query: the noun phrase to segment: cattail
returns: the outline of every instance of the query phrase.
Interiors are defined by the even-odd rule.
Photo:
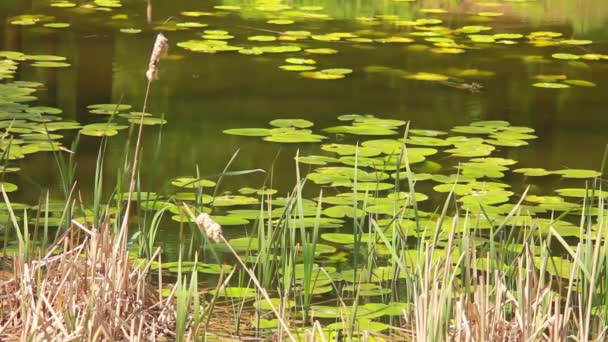
[[[148,68],[146,74],[147,79],[151,82],[158,79],[158,65],[161,59],[166,56],[169,47],[168,43],[168,39],[161,33],[159,33],[156,38],[155,42],[150,59]]]
[[[200,229],[206,234],[209,239],[215,242],[220,242],[223,235],[223,231],[221,225],[213,220],[209,214],[205,213],[201,213],[196,217],[195,222]]]

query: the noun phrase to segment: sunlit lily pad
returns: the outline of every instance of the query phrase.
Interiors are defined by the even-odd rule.
[[[314,134],[307,132],[303,132],[299,130],[290,131],[279,133],[274,133],[271,135],[264,138],[265,141],[280,143],[311,143],[320,142],[324,139],[326,139],[326,137],[320,135]]]
[[[178,22],[180,23],[176,23],[177,28],[178,27],[189,28],[199,28],[208,26],[209,25],[198,22]]]
[[[534,265],[539,269],[543,268],[547,272],[551,274],[565,279],[569,279],[571,271],[574,266],[573,262],[563,258],[556,256],[547,258],[539,257],[534,257]]]
[[[591,189],[577,188],[562,188],[555,191],[561,196],[567,197],[582,198],[595,196],[596,197],[608,197],[608,193],[604,191],[595,190]]]
[[[352,206],[340,205],[330,207],[323,210],[323,215],[334,218],[340,218],[349,217],[351,218],[355,216],[360,217],[365,215],[364,211],[360,209],[354,210]]]
[[[311,127],[315,124],[314,123],[307,120],[301,119],[275,119],[270,122],[271,127],[272,126],[279,127],[285,127],[306,128]]]
[[[195,189],[201,187],[213,187],[217,184],[215,182],[203,179],[198,179],[190,177],[179,177],[170,182],[174,186],[184,188],[188,188]]]
[[[269,136],[273,133],[270,129],[262,128],[240,128],[236,129],[232,129],[224,130],[223,133],[232,135],[251,136],[258,136],[260,137]]]
[[[519,168],[521,169],[517,169],[513,170],[513,172],[520,173],[526,176],[534,177],[545,176],[552,174],[553,173],[542,168]]]
[[[313,49],[305,49],[305,52],[312,54],[329,55],[337,54],[338,52],[337,50],[329,48],[315,48]]]
[[[473,34],[471,35],[468,36],[468,37],[472,42],[481,43],[494,43],[496,40],[493,35]]]
[[[289,58],[285,59],[285,61],[286,63],[298,65],[312,65],[316,64],[316,61],[312,59],[296,58]]]
[[[301,75],[306,78],[322,80],[335,80],[344,78],[346,76],[343,74],[336,74],[326,73],[319,71],[311,71],[307,72],[302,72]]]
[[[221,297],[240,298],[252,298],[256,296],[256,290],[252,288],[236,287],[227,287],[220,289],[219,294],[216,288],[208,292],[212,295],[216,295]]]
[[[555,171],[552,173],[561,175],[564,178],[593,178],[601,176],[601,173],[593,170],[579,169],[567,169],[563,170]]]
[[[566,80],[563,82],[572,85],[584,87],[596,87],[596,84],[590,81],[582,80]]]
[[[562,83],[548,82],[539,82],[537,83],[532,84],[532,86],[539,88],[560,89],[570,88],[570,86],[566,84]]]
[[[229,240],[229,243],[235,250],[240,251],[255,251],[259,249],[259,240],[256,238],[248,237],[244,237],[242,238],[238,238]]]
[[[553,58],[563,60],[575,60],[580,59],[580,56],[572,54],[564,53],[556,53],[552,55]]]
[[[374,147],[366,147],[362,146],[358,147],[354,145],[341,144],[337,144],[328,144],[320,146],[323,150],[336,153],[340,155],[353,155],[357,154],[358,156],[365,157],[371,157],[379,155],[382,153],[382,150]]]
[[[420,72],[407,76],[406,78],[418,80],[423,81],[445,81],[449,80],[449,76],[444,75],[440,74],[430,73],[424,72]]]
[[[256,198],[238,195],[234,196],[230,195],[226,195],[222,196],[219,196],[215,198],[212,204],[214,206],[225,206],[246,205],[251,205],[258,204],[259,200]]]
[[[356,126],[337,126],[324,129],[323,131],[329,133],[341,133],[357,135],[372,135],[370,136],[379,135],[393,135],[398,133],[391,129],[369,125],[358,125]]]
[[[130,110],[132,108],[131,105],[123,104],[95,104],[91,105],[88,105],[87,108],[88,109],[93,113],[98,114],[112,114],[117,112]]]
[[[55,22],[53,23],[47,23],[43,25],[43,26],[47,28],[60,29],[71,27],[69,23],[59,22]]]
[[[135,28],[123,28],[119,30],[121,31],[119,32],[129,34],[134,34],[141,33],[142,31],[141,29]]]
[[[289,65],[283,65],[279,67],[281,69],[287,71],[293,71],[298,72],[311,71],[316,69],[316,67],[315,66],[307,65],[295,65],[291,64]]]
[[[6,182],[0,182],[0,188],[4,188],[4,192],[10,193],[18,190],[18,186],[12,183]]]
[[[338,159],[336,158],[324,156],[311,155],[309,156],[301,156],[297,158],[298,162],[303,164],[320,165],[325,165],[328,163],[334,163],[338,162]]]
[[[216,215],[212,217],[216,222],[223,226],[227,226],[244,225],[248,224],[250,222],[246,219],[241,217],[229,215],[228,216]]]
[[[123,129],[128,128],[128,126],[109,123],[100,123],[96,124],[91,124],[83,126],[79,133],[89,136],[95,136],[99,137],[104,136],[112,136],[117,134],[119,130]]]
[[[147,117],[142,118],[132,118],[127,121],[134,124],[141,124],[150,126],[157,125],[163,125],[167,123],[167,120],[161,118]]]
[[[32,64],[30,64],[34,67],[53,68],[62,68],[71,66],[71,64],[63,62],[45,61],[39,61]]]
[[[338,244],[352,244],[355,242],[355,238],[360,239],[361,242],[365,242],[369,241],[369,235],[359,235],[357,236],[352,234],[340,233],[325,233],[321,235],[321,239],[330,242]]]
[[[295,23],[295,21],[287,19],[274,19],[272,20],[268,20],[267,22],[268,24],[281,25],[289,25]]]
[[[591,40],[572,39],[571,39],[566,39],[568,40],[561,40],[560,42],[561,44],[572,45],[588,45],[593,43],[593,41]]]

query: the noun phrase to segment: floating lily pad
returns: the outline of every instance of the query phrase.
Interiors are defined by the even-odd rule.
[[[277,39],[277,37],[268,35],[258,35],[256,36],[251,36],[247,38],[250,41],[269,42],[278,40]]]
[[[190,177],[182,177],[174,179],[171,183],[171,184],[177,187],[195,189],[201,187],[213,187],[217,184],[215,182],[203,179],[198,179]]]
[[[406,78],[418,80],[423,81],[445,81],[449,80],[450,77],[445,75],[433,73],[421,72],[420,72],[407,76],[406,77]]]
[[[141,124],[150,126],[157,125],[163,125],[167,123],[167,120],[160,118],[146,117],[142,118],[132,118],[127,121],[134,124]]]
[[[235,195],[237,196],[226,195],[224,196],[220,196],[216,197],[212,204],[214,206],[225,206],[246,205],[251,205],[258,204],[259,200],[257,198]]]
[[[298,162],[303,164],[320,165],[325,165],[328,163],[334,163],[338,162],[338,159],[332,157],[322,156],[310,155],[312,156],[301,156],[297,158]]]
[[[519,168],[521,169],[516,169],[512,172],[521,173],[525,176],[536,177],[542,176],[546,176],[551,174],[553,173],[542,168]]]
[[[316,61],[312,59],[296,58],[289,58],[285,59],[285,61],[286,63],[299,65],[312,65],[316,64]]]
[[[577,188],[563,188],[555,190],[561,196],[567,197],[582,198],[595,196],[596,197],[608,197],[608,193],[604,191],[595,190],[591,189]]]
[[[561,40],[560,42],[561,44],[572,45],[588,45],[593,43],[593,41],[591,40],[570,39],[569,39],[565,40]]]
[[[312,49],[305,49],[305,52],[312,54],[316,54],[327,55],[337,54],[338,52],[337,50],[329,48],[316,48]]]
[[[360,239],[361,242],[365,242],[369,241],[369,235],[362,235],[356,236],[352,234],[340,233],[325,233],[321,234],[321,238],[326,241],[338,244],[352,244],[355,242],[355,238]]]
[[[380,155],[383,151],[381,149],[373,147],[368,147],[362,146],[358,147],[354,145],[341,144],[337,144],[327,144],[320,146],[323,150],[336,153],[340,155],[353,155],[357,154],[358,156],[365,157],[371,157]]]
[[[52,68],[59,68],[68,67],[71,65],[68,63],[63,62],[45,61],[41,61],[30,64],[35,67]]]
[[[83,135],[100,137],[103,136],[112,136],[117,134],[119,130],[123,129],[128,128],[128,126],[109,123],[99,123],[97,124],[91,124],[83,126],[79,133],[83,134]]]
[[[288,65],[283,65],[279,67],[281,69],[287,71],[293,71],[298,72],[311,71],[316,69],[316,67],[308,65],[295,65],[292,64]]]
[[[259,242],[257,238],[245,237],[241,238],[238,238],[229,240],[229,243],[235,250],[240,251],[257,251],[259,248]]]
[[[47,23],[43,25],[43,26],[47,28],[60,29],[71,27],[69,23],[59,22],[55,22],[53,23]]]
[[[324,139],[326,139],[326,137],[308,132],[308,131],[295,130],[293,131],[289,131],[274,133],[271,135],[264,138],[265,141],[280,143],[311,143],[320,142]]]
[[[213,216],[214,221],[223,226],[227,226],[244,225],[248,224],[250,222],[246,219],[241,217],[229,215],[227,216],[226,216],[217,215]]]
[[[268,20],[267,22],[268,24],[281,25],[289,25],[295,23],[295,21],[287,19],[274,19],[272,20]]]
[[[129,34],[134,34],[141,33],[142,31],[141,29],[133,28],[124,28],[119,30],[121,31],[119,32]]]
[[[237,129],[232,129],[224,130],[223,133],[232,135],[251,136],[259,136],[261,137],[268,136],[272,135],[272,131],[270,129],[262,128],[239,128]]]
[[[312,71],[308,72],[302,72],[301,75],[306,78],[322,80],[336,80],[344,78],[346,76],[343,74],[335,74],[327,73],[319,71]]]
[[[564,53],[556,53],[552,55],[553,58],[563,60],[576,60],[581,58],[579,57],[581,56],[572,54]]]
[[[306,128],[311,127],[315,124],[314,123],[307,120],[301,119],[275,119],[270,122],[271,127],[272,126],[279,127],[285,127]]]
[[[329,133],[341,133],[357,135],[369,135],[373,136],[380,135],[393,135],[398,133],[392,129],[380,127],[372,125],[358,125],[356,126],[337,126],[324,129],[323,131]]]
[[[212,295],[216,295],[221,297],[240,298],[252,298],[256,296],[256,290],[252,288],[236,287],[225,287],[218,292],[216,289],[211,290],[208,292]]]
[[[18,190],[18,186],[12,183],[6,182],[0,182],[0,187],[4,189],[4,192],[10,193]]]
[[[87,107],[92,113],[101,114],[112,114],[117,112],[130,110],[132,108],[130,105],[124,104],[94,104],[92,105],[88,105]]]
[[[552,173],[561,175],[564,178],[593,178],[601,176],[601,173],[593,170],[579,169],[565,169],[567,170],[563,170],[555,171]]]
[[[572,85],[584,87],[596,87],[596,84],[592,82],[584,80],[566,80],[563,82]]]

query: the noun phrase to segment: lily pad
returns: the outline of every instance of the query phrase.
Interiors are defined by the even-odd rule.
[[[525,176],[536,177],[546,176],[551,174],[553,173],[542,168],[519,168],[521,169],[516,169],[512,172],[521,173]]]
[[[564,53],[556,53],[552,55],[553,58],[563,60],[576,60],[581,58],[579,57],[581,56],[572,54]]]
[[[232,135],[251,136],[259,136],[261,137],[268,136],[272,135],[272,131],[270,129],[262,128],[239,128],[237,129],[232,129],[224,130],[223,133]]]
[[[285,127],[306,128],[311,127],[315,124],[314,123],[307,120],[301,119],[276,119],[270,122],[271,127],[272,126],[279,127]]]
[[[564,169],[566,170],[561,170],[555,171],[552,173],[561,175],[564,178],[578,178],[582,179],[587,178],[593,178],[601,176],[601,173],[593,170],[579,169]]]
[[[227,287],[220,290],[219,292],[215,289],[208,291],[212,295],[216,295],[221,297],[238,298],[254,298],[256,295],[256,290],[252,288],[236,287]]]
[[[542,88],[557,89],[561,89],[570,88],[569,84],[550,82],[540,82],[538,83],[534,83],[533,86],[535,87]]]
[[[217,184],[215,182],[203,179],[198,179],[190,177],[182,177],[174,179],[171,183],[171,184],[177,187],[195,189],[201,187],[213,187]]]

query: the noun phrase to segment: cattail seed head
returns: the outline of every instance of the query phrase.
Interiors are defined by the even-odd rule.
[[[223,235],[223,231],[221,225],[213,220],[209,214],[205,213],[201,213],[196,217],[195,222],[200,229],[206,234],[209,239],[215,242],[220,242]]]
[[[148,68],[146,74],[147,79],[151,82],[158,79],[158,65],[161,59],[166,56],[169,47],[168,40],[162,33],[159,33],[156,38],[150,59]]]

